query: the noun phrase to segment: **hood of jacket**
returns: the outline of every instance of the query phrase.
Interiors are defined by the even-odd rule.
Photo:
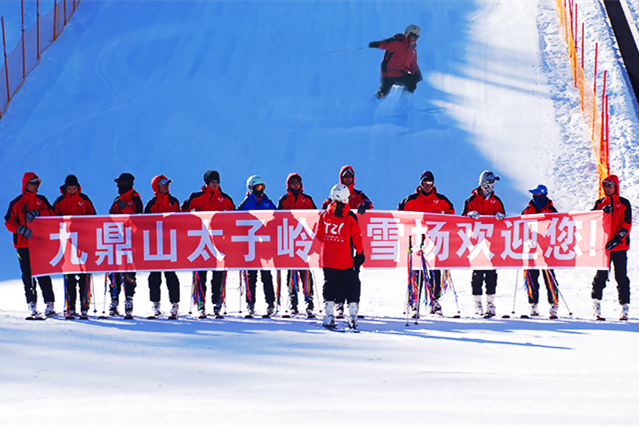
[[[29,181],[35,178],[40,178],[33,172],[25,172],[22,179],[22,193],[26,193],[26,186]]]

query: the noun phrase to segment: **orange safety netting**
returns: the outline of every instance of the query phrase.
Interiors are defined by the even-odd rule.
[[[577,5],[571,0],[556,0],[556,6],[561,28],[568,47],[568,54],[575,86],[579,90],[582,111],[588,127],[591,139],[591,145],[597,161],[597,168],[600,182],[610,174],[609,157],[609,134],[608,125],[609,121],[608,104],[608,99],[605,92],[607,72],[604,71],[603,86],[600,90],[602,94],[598,96],[596,83],[597,57],[595,52],[595,67],[594,84],[590,83],[584,72],[583,59],[583,45],[584,31],[582,23],[581,50],[581,63],[579,59],[579,47],[577,41],[578,30],[577,17]],[[603,189],[600,183],[599,188],[599,197],[603,196]],[[601,109],[597,104],[597,99],[601,96]]]
[[[21,38],[14,50],[8,53],[4,44],[4,59],[0,67],[0,119],[4,116],[11,100],[22,86],[29,73],[39,64],[40,56],[58,37],[79,5],[80,0],[61,0],[58,5],[56,1],[53,9],[45,15],[38,14],[35,25],[29,30],[24,30]]]

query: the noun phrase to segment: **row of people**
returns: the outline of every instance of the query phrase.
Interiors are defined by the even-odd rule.
[[[76,177],[70,174],[60,188],[61,194],[51,206],[45,197],[37,193],[41,180],[35,173],[29,172],[23,175],[22,194],[11,202],[5,220],[6,228],[14,234],[14,244],[17,250],[30,315],[37,316],[35,282],[31,275],[28,245],[31,234],[29,223],[38,215],[96,215],[91,199],[83,193]],[[169,191],[170,179],[161,174],[153,178],[152,185],[155,196],[144,206],[134,187],[134,176],[124,172],[116,179],[118,194],[111,207],[109,214],[169,213],[174,212],[236,210],[232,197],[221,190],[219,172],[210,169],[204,175],[204,186],[181,204]],[[611,215],[611,240],[606,244],[615,272],[622,320],[628,318],[630,298],[629,281],[626,270],[629,235],[632,220],[630,202],[619,195],[619,179],[612,174],[601,182],[606,196],[596,201],[594,208]],[[265,182],[257,175],[248,178],[246,198],[237,206],[237,210],[317,209],[312,197],[303,192],[302,177],[294,172],[286,180],[287,193],[280,198],[277,206],[265,195]],[[355,173],[351,166],[343,166],[339,175],[342,194],[334,187],[329,198],[322,205],[323,214],[342,212],[337,207],[341,202],[348,210],[344,217],[357,219],[353,211],[363,214],[373,207],[371,200],[361,191],[354,188]],[[495,183],[501,179],[489,170],[480,173],[478,186],[464,203],[463,214],[477,220],[481,215],[493,215],[498,221],[505,217],[504,204],[494,191]],[[447,197],[437,192],[433,172],[427,171],[421,175],[418,188],[398,205],[398,210],[432,213],[455,214],[454,206]],[[476,314],[488,316],[495,316],[496,270],[473,270],[471,282]],[[551,319],[557,316],[558,288],[554,270],[525,270],[531,316],[539,315],[539,276],[543,275],[548,293]],[[118,315],[119,297],[123,287],[125,294],[125,315],[131,316],[136,285],[136,272],[109,273],[111,302],[108,313]],[[266,316],[273,315],[275,308],[275,296],[272,273],[267,270],[248,270],[245,275],[247,288],[246,299],[249,317],[254,315],[257,277],[259,271],[267,306]],[[81,300],[81,317],[87,317],[89,293],[86,274],[66,274],[65,279],[65,314],[74,316],[78,286]],[[312,276],[306,271],[287,271],[291,313],[298,313],[297,283],[302,282],[307,316],[313,317],[314,299]],[[521,214],[557,212],[543,184],[531,190],[532,199]],[[212,271],[210,283],[213,313],[219,317],[223,301],[227,271]],[[442,314],[439,299],[442,293],[441,271],[433,270],[427,278],[420,271],[419,282],[431,285],[431,312]],[[343,292],[326,290],[328,279],[325,274],[324,301],[334,302],[337,317],[344,314],[344,302],[359,301],[359,290],[348,291],[350,298]],[[199,316],[206,317],[207,271],[195,271],[193,277]],[[593,314],[600,319],[602,292],[608,278],[608,270],[599,270],[592,281]],[[171,306],[170,318],[177,317],[180,299],[178,278],[176,272],[165,272]],[[161,272],[151,272],[149,276],[150,297],[155,315],[160,313]],[[50,277],[38,277],[38,281],[46,304],[45,315],[55,314],[53,292]],[[344,255],[348,264],[361,253],[352,250]],[[354,274],[355,288],[360,289],[359,274]],[[355,247],[352,236],[343,236],[350,246]],[[486,296],[484,305],[483,294],[484,285]]]

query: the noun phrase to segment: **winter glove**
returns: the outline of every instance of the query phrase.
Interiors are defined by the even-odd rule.
[[[419,82],[423,80],[423,77],[421,71],[418,71],[414,74],[416,75],[418,79],[417,81]]]
[[[370,48],[375,48],[379,47],[380,43],[381,42],[370,42],[369,45]]]
[[[472,219],[477,220],[480,218],[480,214],[476,211],[470,211],[467,215],[472,218]]]
[[[26,213],[25,217],[27,221],[28,222],[32,222],[34,218],[40,216],[40,212],[37,210],[33,210]]]
[[[32,231],[24,226],[20,224],[16,232],[22,235],[27,239],[30,239],[32,236]]]
[[[501,212],[497,212],[495,215],[495,218],[498,220],[503,220],[505,218],[505,214]]]
[[[357,208],[359,214],[362,215],[366,212],[367,208],[367,207],[366,203],[362,203],[358,206],[358,210]]]
[[[365,261],[365,256],[363,250],[362,252],[356,255],[353,260],[355,269],[359,269],[363,264]]]
[[[117,198],[115,202],[118,207],[122,210],[127,206],[126,202],[119,198]]]
[[[606,244],[605,249],[609,251],[621,243],[621,238],[617,235],[614,237]]]
[[[604,213],[608,214],[612,212],[612,207],[609,203],[608,205],[604,206],[602,210],[603,210]]]

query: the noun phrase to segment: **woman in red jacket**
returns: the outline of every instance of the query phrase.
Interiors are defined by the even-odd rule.
[[[546,213],[556,213],[557,211],[552,202],[547,196],[548,191],[546,186],[542,185],[538,185],[535,189],[529,191],[532,195],[532,199],[522,213],[524,215]],[[528,292],[528,299],[530,306],[530,317],[539,316],[538,306],[540,286],[539,283],[540,269],[528,269],[524,271],[524,279]],[[558,291],[556,277],[553,269],[544,270],[543,276],[548,294],[548,301],[550,305],[550,319],[556,319],[558,311]]]
[[[60,188],[61,195],[55,201],[53,206],[56,215],[60,216],[73,215],[96,215],[96,211],[89,197],[82,192],[81,187],[75,175],[68,175],[65,179],[65,183]],[[64,274],[65,292],[65,317],[68,319],[74,319],[76,312],[76,308],[77,293],[79,289],[81,304],[81,314],[80,319],[88,319],[88,312],[91,300],[91,295],[88,278],[90,274]]]
[[[323,291],[326,314],[324,320],[324,327],[335,328],[334,302],[344,300],[344,295],[348,302],[349,314],[347,321],[350,328],[357,330],[357,318],[361,289],[358,275],[359,267],[365,262],[361,231],[355,214],[351,212],[347,204],[350,194],[348,189],[345,185],[339,184],[332,187],[328,208],[320,216],[316,238],[321,242],[320,265],[323,269],[325,280]]]
[[[14,235],[13,242],[18,254],[27,303],[30,316],[26,319],[33,319],[41,317],[36,308],[37,297],[36,288],[36,279],[32,277],[31,272],[29,245],[29,240],[32,236],[32,232],[28,227],[35,217],[53,215],[53,208],[45,196],[36,194],[42,180],[34,172],[28,172],[23,175],[22,182],[22,193],[10,203],[5,219],[5,226]],[[45,316],[55,315],[54,301],[55,300],[50,276],[42,276],[37,278],[46,305]]]
[[[310,270],[289,270],[287,273],[287,281],[292,315],[298,314],[298,294],[294,281],[299,280],[298,282],[302,284],[306,306],[306,313],[308,318],[315,318],[313,313],[314,305],[313,279]],[[287,193],[280,198],[277,206],[277,210],[317,209],[312,197],[303,193],[302,179],[300,175],[296,173],[291,173],[287,178]]]

